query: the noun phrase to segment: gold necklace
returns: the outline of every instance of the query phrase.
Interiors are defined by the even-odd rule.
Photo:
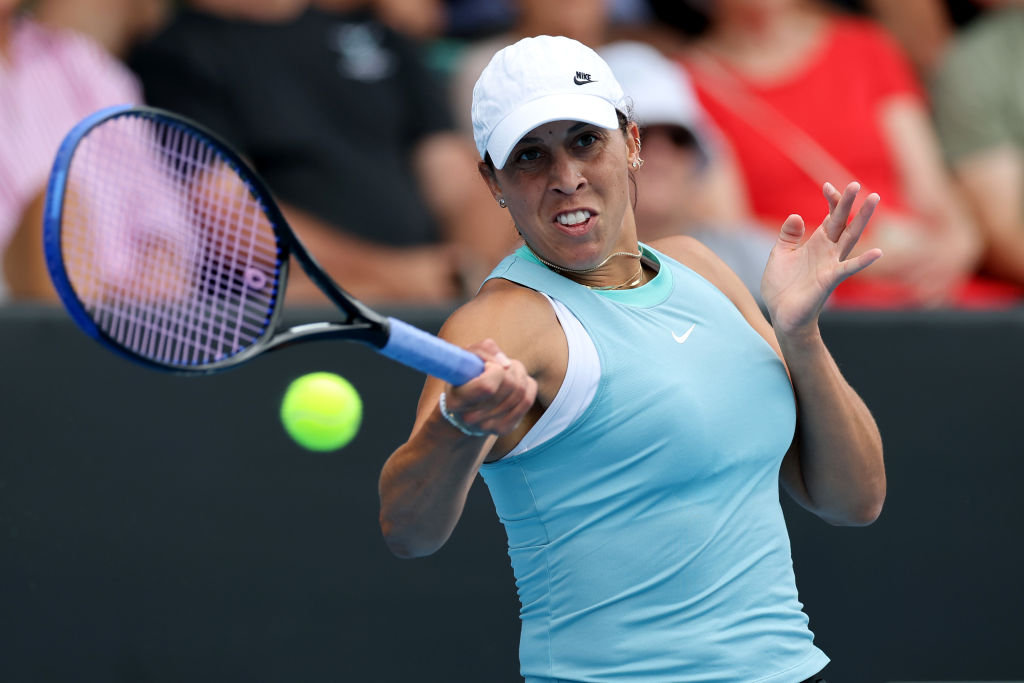
[[[619,251],[611,254],[600,263],[592,267],[581,269],[574,269],[557,265],[546,260],[542,257],[528,244],[525,244],[531,253],[542,263],[552,269],[557,271],[578,274],[584,274],[592,272],[602,267],[615,256],[628,256],[632,258],[641,259],[643,255],[642,250],[638,243],[638,249],[637,253]]]
[[[606,292],[610,290],[630,290],[643,284],[643,263],[641,263],[635,275],[630,275],[630,279],[623,283],[616,285],[610,285],[606,287],[595,287],[591,285],[583,285],[588,289],[597,292]]]
[[[611,286],[596,286],[584,285],[592,290],[599,291],[603,291],[625,289],[630,289],[643,284],[643,264],[642,261],[636,274],[631,276],[625,281],[617,285]]]

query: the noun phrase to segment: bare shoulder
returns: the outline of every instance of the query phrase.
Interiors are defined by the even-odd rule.
[[[474,298],[457,309],[449,318],[441,329],[440,336],[460,346],[466,346],[488,338],[493,339],[506,354],[523,362],[532,375],[544,372],[551,360],[551,350],[565,347],[564,335],[553,308],[546,298],[539,292],[506,280],[496,278],[487,281]]]

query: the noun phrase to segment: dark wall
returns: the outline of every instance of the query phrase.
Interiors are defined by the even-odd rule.
[[[57,309],[0,308],[0,423],[5,437],[0,449],[0,681],[247,681],[517,681],[518,605],[501,529],[482,484],[475,485],[462,521],[448,545],[433,557],[408,562],[392,558],[379,538],[375,481],[381,464],[410,428],[421,377],[356,345],[323,342],[286,349],[219,376],[186,378],[155,373],[113,357],[83,335]],[[831,528],[787,501],[798,581],[818,642],[833,658],[829,682],[1024,679],[1019,650],[1023,640],[1024,511],[1017,492],[1024,479],[1021,385],[1024,374],[1024,314],[935,313],[907,315],[830,315],[823,324],[828,342],[848,378],[873,408],[885,437],[890,485],[887,507],[878,523],[863,529]],[[310,454],[292,445],[277,423],[278,400],[290,378],[317,369],[347,375],[364,396],[366,419],[354,443],[336,454]],[[422,312],[404,317],[435,331],[442,313]],[[330,311],[309,311],[314,320]]]

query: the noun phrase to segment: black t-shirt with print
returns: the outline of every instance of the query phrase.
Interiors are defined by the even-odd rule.
[[[267,24],[230,21],[184,9],[164,32],[135,51],[128,62],[143,82],[147,104],[187,115],[223,137],[252,162],[276,196],[355,235],[396,246],[428,243],[437,240],[437,226],[427,211],[411,167],[411,155],[418,142],[433,133],[453,128],[446,97],[434,74],[427,69],[416,44],[362,13],[342,15],[310,10],[289,23]]]

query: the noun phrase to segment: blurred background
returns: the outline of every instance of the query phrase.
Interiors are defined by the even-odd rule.
[[[194,380],[159,375],[111,357],[77,331],[55,299],[40,248],[44,187],[56,148],[73,123],[102,106],[130,102],[167,108],[198,120],[237,147],[267,181],[303,242],[344,287],[373,306],[433,331],[517,242],[516,231],[479,179],[468,116],[472,85],[491,54],[525,35],[567,34],[601,51],[621,79],[642,130],[645,166],[636,176],[641,239],[687,233],[706,243],[739,273],[755,295],[772,237],[785,214],[798,211],[814,226],[825,209],[820,186],[858,180],[883,198],[864,243],[883,247],[887,257],[837,293],[822,322],[827,341],[848,379],[875,412],[885,440],[891,490],[881,520],[866,529],[832,529],[786,501],[798,584],[818,642],[832,658],[829,681],[1022,681],[1024,508],[1017,493],[1024,469],[1018,424],[1024,375],[1024,110],[1024,3],[1008,0],[228,0],[0,0],[0,428],[0,681],[516,681],[519,609],[501,527],[483,487],[477,484],[452,542],[431,558],[401,562],[386,552],[377,527],[376,477],[383,460],[408,432],[421,378],[362,349],[325,344],[288,349],[224,375]],[[346,375],[364,396],[367,417],[357,439],[337,455],[308,454],[290,443],[277,422],[276,407],[290,378],[318,369]],[[334,317],[315,287],[298,277],[288,290],[296,322]]]

